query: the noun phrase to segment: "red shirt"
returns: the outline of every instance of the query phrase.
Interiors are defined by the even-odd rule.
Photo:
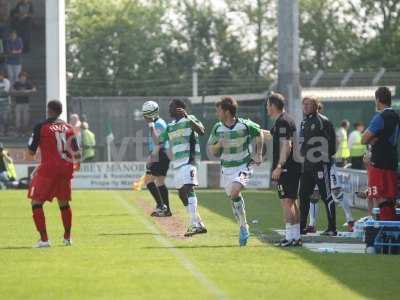
[[[68,173],[72,176],[74,153],[80,150],[73,130],[71,125],[57,118],[50,118],[45,121],[35,126],[32,136],[29,141],[28,145],[28,149],[35,153],[39,147],[40,149],[41,161],[40,165],[42,170],[50,175],[51,172],[61,173]]]

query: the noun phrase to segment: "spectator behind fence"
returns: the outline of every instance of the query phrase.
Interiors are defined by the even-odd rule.
[[[95,156],[95,148],[96,144],[95,135],[92,131],[89,130],[89,126],[87,122],[82,122],[81,129],[82,146],[83,152],[83,156],[84,162],[92,162]]]
[[[349,140],[348,142],[350,150],[351,166],[351,168],[356,169],[364,169],[363,157],[366,152],[367,148],[366,145],[361,144],[362,138],[362,134],[365,128],[363,123],[357,121],[354,125],[354,129],[349,136]]]
[[[22,40],[18,36],[16,31],[12,30],[9,38],[6,43],[6,62],[9,81],[13,84],[16,80],[17,81],[19,73],[20,73],[22,68],[21,61],[21,55],[23,51],[23,44]]]
[[[13,85],[13,91],[17,92],[15,96],[15,103],[16,127],[19,133],[25,133],[29,132],[29,123],[30,119],[29,106],[29,94],[36,91],[36,89],[32,82],[29,79],[29,75],[25,72],[20,72],[18,79]]]
[[[6,62],[5,55],[5,49],[4,38],[3,40],[2,35],[0,31],[0,72],[4,72],[6,71],[6,67],[5,60]]]
[[[339,167],[344,167],[348,162],[348,160],[350,156],[350,151],[348,145],[348,143],[347,132],[350,126],[350,125],[349,121],[345,120],[343,120],[339,128],[336,133],[338,149],[335,155],[336,161],[336,165]]]
[[[24,46],[23,51],[24,53],[28,53],[30,49],[31,40],[32,32],[32,17],[34,12],[34,8],[31,0],[20,0],[17,4],[12,13],[13,18],[12,22],[15,30],[17,30],[18,35],[21,37]]]
[[[2,143],[0,143],[0,189],[4,188],[2,187],[7,187],[9,183],[16,180],[17,178],[15,167],[12,159],[8,154],[4,147]]]
[[[8,34],[7,18],[8,6],[8,0],[0,0],[0,71],[5,71],[5,40]]]
[[[82,146],[81,129],[81,122],[78,114],[71,114],[70,116],[70,120],[69,122],[72,127],[76,138],[79,145]]]
[[[1,134],[5,136],[7,135],[10,121],[9,114],[10,116],[10,98],[9,94],[10,88],[10,83],[8,79],[5,76],[4,72],[0,72],[0,127],[2,131],[0,133]]]

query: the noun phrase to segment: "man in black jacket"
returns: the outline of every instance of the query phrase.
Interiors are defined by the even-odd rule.
[[[303,100],[303,109],[305,117],[301,124],[300,135],[301,143],[300,152],[304,160],[302,174],[300,180],[300,189],[299,193],[300,203],[300,229],[302,234],[306,234],[306,226],[310,203],[310,198],[314,190],[315,185],[317,185],[322,199],[326,207],[328,222],[328,227],[322,234],[324,235],[333,236],[337,235],[336,226],[336,217],[334,197],[331,193],[331,176],[330,172],[333,161],[332,157],[336,151],[336,136],[334,128],[331,122],[317,111],[319,102],[317,98],[311,97],[305,97]]]

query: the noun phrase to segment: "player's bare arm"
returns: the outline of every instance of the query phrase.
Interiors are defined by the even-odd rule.
[[[208,146],[208,150],[211,154],[215,156],[219,156],[222,146],[222,144],[220,140],[217,143],[213,144],[209,144]]]
[[[289,156],[292,148],[292,143],[290,140],[282,138],[280,141],[280,151],[279,160],[277,166],[273,171],[272,174],[272,179],[275,181],[279,180],[280,177],[283,171],[282,167],[285,163]]]
[[[367,130],[363,133],[362,138],[362,144],[368,145],[369,144],[374,144],[377,139],[373,133],[368,130]]]
[[[153,118],[145,117],[144,118],[148,125],[151,135],[153,141],[155,145],[157,145],[159,138],[159,131],[158,133],[155,127],[154,119]]]
[[[195,132],[200,135],[204,135],[205,133],[205,129],[203,125],[199,122],[195,122],[189,118],[189,119],[192,123],[192,127]],[[185,109],[181,108],[177,108],[176,111],[179,116],[183,117],[187,117],[188,115]]]
[[[272,140],[273,137],[272,136],[269,130],[262,129],[261,131],[263,136],[263,139],[266,140]]]
[[[263,147],[264,141],[264,135],[261,131],[260,134],[260,135],[255,138],[255,153],[254,160],[257,165],[261,164],[262,160]]]

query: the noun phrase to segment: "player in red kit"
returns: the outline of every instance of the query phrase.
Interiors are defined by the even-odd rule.
[[[47,105],[47,119],[43,122],[35,126],[32,136],[29,141],[28,146],[28,150],[31,155],[35,155],[39,147],[41,161],[39,166],[34,171],[28,193],[28,196],[31,200],[33,215],[33,219],[40,236],[37,246],[39,248],[50,246],[47,235],[45,219],[43,208],[44,201],[51,201],[57,197],[64,229],[64,245],[68,246],[71,245],[71,234],[72,212],[69,203],[71,199],[71,181],[73,177],[74,165],[74,161],[80,158],[79,151],[79,147],[73,131],[72,126],[58,118],[62,112],[62,105],[60,101],[56,100],[52,100]]]

